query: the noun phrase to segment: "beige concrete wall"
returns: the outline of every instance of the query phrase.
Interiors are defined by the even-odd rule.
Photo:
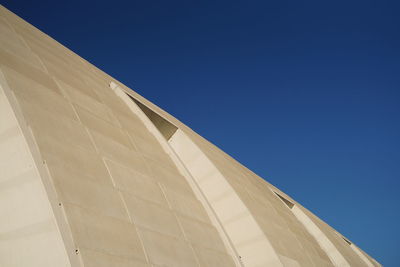
[[[186,129],[186,133],[208,157],[235,190],[258,223],[280,257],[284,265],[292,266],[369,266],[369,264],[379,264],[368,255],[361,251],[361,253],[368,259],[368,263],[340,237],[337,232],[319,219],[314,215],[284,193],[275,187],[259,177],[237,162],[228,155],[217,148],[199,136],[189,129]],[[321,245],[307,226],[307,229],[303,224],[293,213],[273,192],[277,192],[297,205],[307,217],[311,221],[318,227],[318,229],[331,244],[333,244],[334,248],[339,254],[336,261],[329,258],[327,247]],[[344,261],[339,260],[341,257]]]
[[[374,261],[370,259],[367,260],[359,254],[363,251],[356,250],[354,244],[349,245],[337,231],[332,228],[313,214],[309,211],[299,205],[299,207],[310,219],[324,234],[346,260],[350,266],[371,266]],[[379,266],[381,265],[376,265]]]
[[[83,266],[236,266],[218,232],[184,176],[159,142],[138,116],[134,114],[108,86],[110,79],[92,66],[45,35],[2,8],[0,17],[15,40],[0,47],[1,69],[7,84],[17,100],[16,104],[22,111],[24,119],[31,129],[42,160],[48,169],[60,207],[65,215],[73,243],[73,250]],[[15,48],[18,39],[20,47]]]
[[[16,183],[15,191],[6,194],[0,193],[0,198],[5,197],[4,203],[15,203],[16,222],[23,219],[27,208],[21,204],[31,197],[42,199],[39,206],[33,201],[37,211],[30,214],[38,220],[48,220],[54,227],[46,228],[48,236],[37,254],[30,250],[24,252],[20,249],[33,244],[15,243],[14,248],[2,245],[4,232],[11,231],[5,219],[0,219],[0,262],[5,261],[10,266],[88,266],[92,267],[133,266],[295,266],[366,266],[379,264],[361,250],[356,250],[344,241],[335,231],[278,189],[269,184],[170,115],[5,9],[0,7],[0,82],[8,89],[7,97],[3,96],[0,108],[9,110],[0,115],[8,124],[0,132],[2,148],[0,152],[1,164],[14,166],[14,173],[0,176],[7,181],[0,190],[9,190],[8,181],[24,169],[29,160],[7,157],[12,149],[21,147],[23,138],[30,138],[21,154],[32,154],[31,164],[41,163],[34,177],[37,187]],[[281,201],[272,190],[280,194],[295,204],[332,245],[346,264],[333,260],[327,250],[298,216]],[[123,91],[127,92],[148,108],[161,116],[163,127],[171,123],[179,129],[168,142],[134,102],[130,103]],[[30,265],[17,258],[31,252],[24,259],[34,258],[39,263]],[[113,80],[120,89],[118,94],[108,86]],[[19,119],[9,122],[13,112],[19,113]],[[28,240],[32,236],[22,231],[21,240]],[[47,260],[44,253],[55,250]],[[26,195],[20,193],[18,187],[24,188]],[[16,127],[20,127],[21,131],[12,131]],[[1,203],[0,208],[8,208]]]
[[[70,264],[46,190],[30,151],[28,143],[19,124],[16,116],[6,95],[4,80],[0,72],[0,266],[11,266],[19,267],[30,266],[34,267],[51,266],[70,267]]]
[[[176,152],[190,172],[207,198],[213,209],[217,215],[235,248],[238,252],[242,261],[245,266],[283,266],[276,252],[269,241],[265,236],[261,228],[253,217],[232,186],[227,182],[225,178],[205,155],[182,131],[178,130],[169,141],[170,145]]]

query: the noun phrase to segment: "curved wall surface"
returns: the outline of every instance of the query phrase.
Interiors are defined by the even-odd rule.
[[[201,266],[213,267],[232,266],[381,266],[376,261],[294,200],[240,164],[176,119],[1,6],[0,11],[0,260],[0,266],[15,267],[56,267]]]

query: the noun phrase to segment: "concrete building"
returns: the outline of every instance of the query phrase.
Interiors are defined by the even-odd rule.
[[[290,197],[252,172],[172,116],[86,61],[3,7],[0,10],[0,267],[60,267],[199,266],[206,267],[243,266],[247,267],[266,266],[381,266],[378,262]]]

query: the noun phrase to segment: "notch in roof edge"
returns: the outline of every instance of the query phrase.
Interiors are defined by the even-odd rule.
[[[156,127],[164,137],[167,141],[173,136],[178,129],[175,125],[170,122],[138,100],[131,96],[130,94],[126,93],[128,97],[138,105],[138,106],[145,114]]]
[[[290,201],[284,197],[282,196],[278,193],[274,191],[274,192],[285,204],[287,206],[291,209],[293,208],[295,204]]]

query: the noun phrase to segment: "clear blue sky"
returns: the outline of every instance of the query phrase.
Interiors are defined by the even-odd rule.
[[[76,1],[34,1],[2,0],[4,5],[66,46],[166,110],[260,175],[289,194],[365,250],[386,266],[400,266],[400,178],[400,7],[397,1],[189,1]]]

